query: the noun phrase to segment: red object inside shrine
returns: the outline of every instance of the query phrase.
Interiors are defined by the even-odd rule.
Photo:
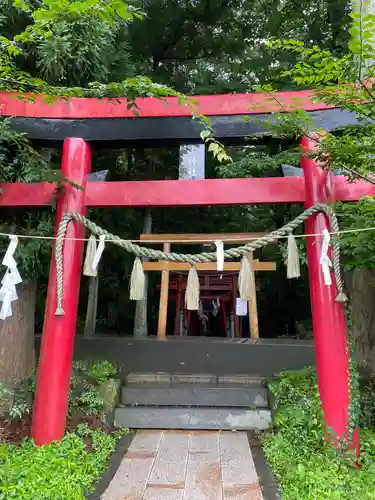
[[[217,272],[199,272],[201,311],[190,311],[186,310],[184,302],[187,283],[187,273],[172,273],[169,282],[169,291],[168,293],[169,301],[173,303],[175,307],[175,316],[173,332],[175,336],[181,335],[196,336],[205,336],[220,337],[231,336],[236,337],[240,335],[240,318],[236,315],[237,281],[238,273],[225,271],[223,273]],[[161,284],[156,287],[160,290]]]

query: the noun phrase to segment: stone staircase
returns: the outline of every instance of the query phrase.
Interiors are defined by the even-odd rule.
[[[271,425],[271,412],[269,407],[268,394],[265,380],[260,377],[245,375],[220,376],[204,374],[134,373],[129,373],[126,378],[126,384],[122,387],[120,405],[115,411],[114,422],[117,428],[145,429],[223,430],[265,430]]]

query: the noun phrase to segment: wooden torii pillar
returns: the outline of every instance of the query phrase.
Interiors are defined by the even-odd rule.
[[[349,422],[350,390],[350,351],[348,341],[348,328],[345,313],[344,303],[335,301],[338,291],[334,273],[331,272],[332,286],[326,286],[320,264],[320,257],[322,242],[322,233],[324,229],[331,230],[328,218],[325,214],[319,213],[310,217],[305,223],[307,238],[307,253],[311,303],[318,383],[326,427],[330,432],[333,443],[337,444],[341,441],[347,441],[347,429]],[[336,199],[332,176],[330,172],[322,170],[317,162],[308,157],[317,147],[317,143],[306,136],[299,140],[303,151],[300,163],[304,171],[304,175],[306,198],[305,209],[319,203],[330,203]],[[354,433],[351,446],[359,457],[359,441],[358,428]]]
[[[144,234],[140,235],[140,240],[144,243],[158,243],[163,244],[163,250],[169,252],[172,243],[189,244],[207,244],[217,240],[227,243],[238,244],[245,244],[250,240],[264,235],[264,233],[219,233],[217,234]],[[169,273],[175,271],[189,271],[191,265],[187,263],[181,263],[161,261],[153,262],[144,262],[144,271],[158,271],[162,273],[160,294],[159,313],[157,337],[160,339],[165,339],[167,334],[166,330],[168,303]],[[248,304],[250,337],[254,339],[259,338],[258,315],[255,282]],[[276,271],[276,262],[261,262],[257,259],[253,259],[252,254],[249,254],[254,271]],[[200,263],[196,265],[197,271],[217,271],[216,261],[207,263]],[[240,271],[240,262],[224,261],[224,271]]]

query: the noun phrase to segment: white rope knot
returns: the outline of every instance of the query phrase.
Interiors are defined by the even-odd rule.
[[[322,233],[323,235],[323,241],[321,250],[320,263],[323,272],[324,282],[326,286],[332,286],[331,270],[332,264],[331,260],[328,255],[328,251],[330,244],[330,235],[327,229],[323,229]]]
[[[92,264],[92,270],[96,277],[96,275],[98,266],[105,247],[105,235],[100,235],[99,238],[99,243],[94,256]]]

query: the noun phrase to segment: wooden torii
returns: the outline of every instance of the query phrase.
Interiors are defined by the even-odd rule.
[[[252,239],[264,236],[265,233],[228,233],[206,234],[140,234],[140,240],[144,243],[156,244],[157,243],[163,244],[163,252],[171,252],[171,244],[184,244],[210,246],[215,241],[219,240],[227,244],[244,244]],[[167,334],[167,321],[169,277],[171,271],[189,271],[191,265],[187,263],[180,263],[165,261],[144,262],[144,271],[158,271],[162,273],[161,280],[159,310],[157,337],[165,339]],[[255,339],[259,338],[258,313],[257,308],[256,287],[254,282],[251,297],[248,302],[248,306],[250,337]],[[259,259],[253,259],[253,255],[249,253],[249,258],[252,262],[253,271],[276,271],[276,262],[260,262]],[[200,263],[196,265],[197,271],[217,271],[216,261],[207,263]],[[236,261],[224,261],[224,271],[240,271],[240,262]],[[236,291],[237,285],[237,278],[235,278],[234,288]]]

